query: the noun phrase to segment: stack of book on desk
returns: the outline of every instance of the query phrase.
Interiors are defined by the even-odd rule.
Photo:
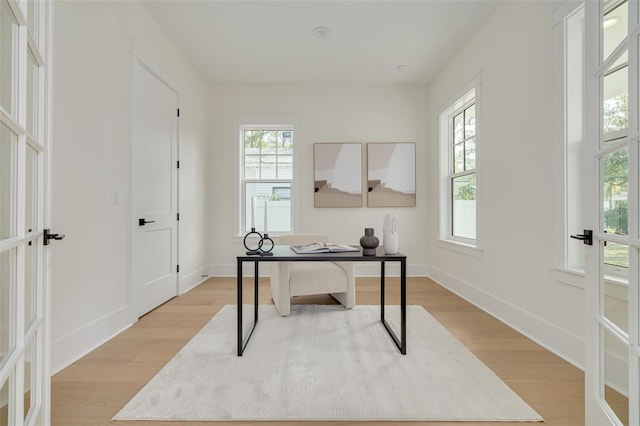
[[[295,253],[300,254],[309,254],[326,253],[349,252],[357,252],[361,250],[357,247],[346,245],[335,244],[329,243],[312,243],[307,245],[297,246],[291,246],[291,248]]]

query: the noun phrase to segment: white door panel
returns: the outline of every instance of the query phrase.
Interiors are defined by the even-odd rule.
[[[47,267],[49,248],[44,248],[44,227],[49,224],[49,211],[45,194],[50,187],[45,167],[51,156],[47,123],[51,116],[47,107],[50,94],[49,78],[51,19],[49,2],[14,2],[0,1],[0,304],[0,425],[47,425],[50,421],[50,348]]]
[[[638,105],[638,33],[638,0],[586,2],[585,32],[587,37],[586,97],[585,208],[588,213],[589,227],[593,229],[593,245],[586,250],[585,365],[586,425],[640,425],[640,353],[639,349],[640,327],[639,305],[640,259],[640,228],[638,222],[638,212],[640,208],[639,156],[640,148]]]
[[[177,295],[177,207],[178,97],[177,93],[146,66],[136,59],[134,64],[133,93],[133,130],[132,134],[133,158],[133,195],[132,280],[135,314],[140,316]]]

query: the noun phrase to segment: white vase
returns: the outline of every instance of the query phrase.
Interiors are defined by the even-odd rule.
[[[386,254],[394,255],[398,253],[399,243],[399,234],[396,232],[389,233],[385,233],[383,237],[383,247]]]

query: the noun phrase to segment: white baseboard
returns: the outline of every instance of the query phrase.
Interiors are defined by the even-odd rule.
[[[355,271],[357,277],[380,277],[380,264],[376,262],[356,262]],[[209,266],[209,277],[235,277],[236,273],[237,265],[230,265],[219,264]],[[407,267],[407,276],[412,277],[424,277],[428,276],[428,266],[420,264],[409,264]],[[398,262],[387,262],[385,268],[385,275],[391,277],[400,275],[400,270]],[[260,276],[266,277],[270,276],[270,266],[266,262],[259,265],[259,272]],[[253,276],[253,267],[245,263],[243,270],[243,276]]]
[[[119,309],[81,328],[58,339],[52,343],[51,354],[51,369],[52,375],[56,373],[82,357],[106,342],[132,325],[131,318],[131,310],[129,306],[124,306]]]
[[[544,319],[525,311],[509,302],[502,299],[433,266],[429,266],[429,278],[498,319],[519,332],[580,369],[584,371],[584,339],[560,328]]]
[[[207,279],[210,275],[210,266],[204,266],[200,268],[183,276],[180,276],[179,285],[179,296],[189,291],[197,286]]]

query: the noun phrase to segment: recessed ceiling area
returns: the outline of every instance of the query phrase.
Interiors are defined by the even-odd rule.
[[[322,1],[304,0],[296,1],[142,0],[144,6],[211,83],[345,83],[426,84],[493,11],[499,2],[478,0],[379,1],[373,0],[346,1],[326,0]]]

